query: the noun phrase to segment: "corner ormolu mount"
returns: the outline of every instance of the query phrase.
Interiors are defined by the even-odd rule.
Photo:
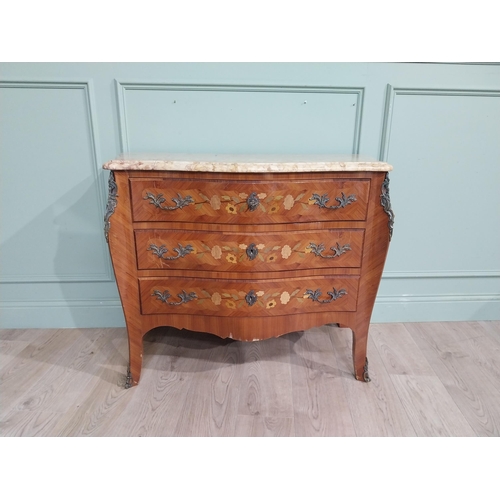
[[[370,382],[371,380],[368,373],[368,360],[366,357],[365,364],[363,370],[363,378],[364,382]]]
[[[381,204],[384,210],[387,214],[389,218],[388,224],[389,230],[389,239],[391,240],[393,233],[394,217],[395,219],[394,213],[391,207],[389,192],[389,175],[390,174],[386,173],[384,181],[382,185]]]
[[[130,366],[128,366],[127,370],[127,374],[125,384],[125,389],[127,389],[131,387],[132,385],[132,377],[130,369]]]
[[[109,176],[108,183],[108,198],[104,220],[105,221],[104,230],[106,241],[109,242],[110,218],[113,214],[117,205],[117,185],[115,179],[114,172],[111,171]]]

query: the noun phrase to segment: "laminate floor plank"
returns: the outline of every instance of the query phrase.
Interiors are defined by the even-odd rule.
[[[417,323],[428,331],[432,329],[433,335],[440,344],[445,344],[449,342],[455,343],[454,342],[463,340],[467,340],[484,335],[484,330],[479,322],[454,322],[451,321],[447,322],[433,322]],[[405,326],[414,324],[412,323],[405,323]]]
[[[293,418],[292,381],[291,375],[290,356],[291,341],[285,336],[274,338],[258,342],[241,343],[241,361],[242,379],[240,392],[238,414],[245,415],[268,417]]]
[[[81,384],[81,360],[88,358],[86,369],[90,374],[88,379],[92,378],[92,372],[100,371],[100,361],[107,361],[106,346],[95,346],[95,355],[91,355],[91,351],[83,349],[77,352],[70,347],[74,356],[66,357],[68,351],[64,348],[67,340],[76,336],[77,339],[82,339],[82,331],[74,329],[60,331],[52,330],[50,337],[59,331],[57,342],[51,344],[53,353],[58,353],[59,357],[55,356],[55,361],[50,362],[52,357],[45,354],[45,347],[39,352],[44,352],[47,370],[43,373],[35,372],[39,377],[29,380],[21,394],[31,393],[35,395],[32,400],[24,400],[29,403],[26,407],[12,405],[8,408],[9,412],[1,418],[2,435],[9,435],[7,422],[38,422],[38,416],[51,415],[50,426],[41,426],[36,425],[36,429],[44,429],[48,435],[54,436],[58,435],[57,428],[68,419],[68,415],[79,409],[85,396],[85,384]],[[53,380],[54,370],[58,371],[61,380],[59,388],[66,387],[70,391],[60,390],[58,395],[51,400],[43,391],[44,381]],[[50,411],[59,405],[66,405],[69,399],[71,410],[65,413]],[[115,329],[103,329],[100,338],[112,339]],[[45,403],[46,411],[38,411],[38,399]],[[93,338],[94,332],[91,328],[83,331],[87,335]],[[61,365],[67,364],[71,369],[60,371]],[[124,343],[126,343],[125,330],[121,328]],[[92,339],[87,339],[89,343],[88,348],[92,345]],[[104,379],[94,379],[96,384]],[[34,343],[40,345],[38,337]],[[21,363],[25,360],[21,358],[17,361]],[[46,378],[46,374],[51,374],[51,378]],[[37,362],[31,360],[31,365]],[[123,356],[120,360],[123,364]],[[51,395],[48,389],[47,394]],[[32,428],[28,426],[24,429]]]
[[[82,388],[88,381],[90,376],[85,370],[92,361],[94,354],[100,350],[103,344],[107,340],[104,329],[75,330],[81,333],[69,348],[63,354],[47,371],[44,376],[34,382],[28,391],[21,396],[15,404],[15,410],[21,410],[61,412],[66,412],[79,397]]]
[[[258,415],[238,415],[236,426],[235,436],[240,437],[294,437],[293,418],[271,417],[266,417]]]
[[[68,412],[60,421],[54,430],[57,436],[64,437],[88,437],[113,436],[109,432],[110,425],[114,426],[123,410],[133,396],[133,393],[124,388],[117,380],[117,384],[96,384],[91,396],[82,401],[78,407],[72,412]]]
[[[55,334],[55,329],[43,329],[0,329],[0,339],[7,341],[25,341],[29,343],[36,345],[40,342],[44,342],[47,338]]]
[[[403,323],[394,323],[390,324],[371,324],[369,337],[375,345],[384,363],[387,373],[391,375],[416,375],[435,376],[434,371],[408,331]]]
[[[72,408],[65,413],[53,431],[58,436],[100,436],[100,428],[106,426],[111,421],[116,422],[127,403],[134,393],[124,388],[126,373],[125,369],[128,351],[126,336],[122,329],[109,329],[111,334],[98,352],[94,358],[93,370],[89,372],[91,376],[85,385],[81,387],[81,393],[79,399],[75,401]]]
[[[481,329],[484,334],[488,336],[495,342],[500,346],[500,321],[479,321],[477,323]]]
[[[448,436],[469,437],[475,437],[476,434],[437,376],[390,375],[393,383],[417,435],[421,437],[444,437]]]
[[[193,360],[181,354],[187,354],[179,344],[184,342],[175,339],[175,334],[165,327],[154,332],[154,336],[147,335],[144,342],[144,364],[139,385],[129,389],[133,393],[133,397],[115,422],[109,420],[110,428],[102,425],[101,432],[107,435],[124,437],[129,436],[150,437],[154,436],[165,437],[173,436],[177,423],[182,417],[182,411],[187,393],[187,386],[191,378],[189,370],[192,366]]]
[[[0,329],[0,341],[16,341],[23,340],[19,338],[25,330],[26,329]]]
[[[175,436],[184,437],[233,436],[235,432],[241,384],[241,346],[239,342],[215,337],[200,333],[196,333],[203,347],[196,352],[190,352],[189,341],[185,344],[183,351],[179,353],[179,357],[190,360],[190,364],[183,364],[185,372],[190,375],[190,379],[186,385],[186,391],[184,400],[177,424],[174,431]]]
[[[39,343],[32,342],[18,338],[12,338],[12,335],[2,335],[2,339],[5,345],[16,345],[12,343],[15,342],[18,346],[25,345],[24,349],[19,350],[14,357],[10,359],[0,367],[0,384],[3,386],[17,380],[20,375],[25,371],[29,371],[36,363],[36,358],[43,358],[47,351],[49,356],[57,355],[56,350],[51,348],[54,344],[50,340],[57,334],[58,330],[40,330],[38,337]],[[48,348],[44,350],[43,347],[44,344],[48,344]],[[40,349],[40,343],[42,346]]]
[[[356,436],[349,404],[343,387],[342,378],[345,374],[339,369],[330,337],[331,327],[324,326],[311,329],[306,332],[296,332],[288,335],[293,344],[291,355],[294,413],[295,436]]]
[[[390,436],[415,436],[416,434],[379,353],[372,339],[373,324],[370,328],[367,353],[369,364],[369,375],[372,382],[366,383],[361,383],[354,378],[352,362],[352,333],[350,329],[334,328],[331,336],[333,347],[337,357],[338,366],[345,375],[342,380],[351,412],[357,436],[371,437]]]
[[[29,342],[25,341],[13,340],[0,340],[0,377],[3,370],[12,360],[16,358],[19,353],[29,345]]]
[[[43,381],[45,376],[77,339],[79,334],[76,330],[66,329],[53,330],[46,335],[41,335],[17,354],[14,358],[3,367],[0,377],[0,391],[2,395],[2,407],[0,411],[0,418],[11,409],[18,399],[30,389],[34,383]]]
[[[492,380],[493,370],[483,370],[482,362],[484,358],[478,363],[478,350],[474,353],[471,349],[471,345],[478,346],[480,342],[484,342],[485,338],[471,336],[465,340],[460,340],[455,336],[456,328],[446,323],[432,326],[424,324],[406,324],[406,328],[411,333],[421,350],[433,367],[440,380],[478,436],[500,436],[500,394],[499,385]],[[467,325],[461,325],[464,330]]]
[[[57,413],[33,411],[20,411],[12,410],[3,417],[0,421],[0,436],[5,437],[45,437],[54,435],[54,429],[62,416],[62,413]]]
[[[38,329],[34,328],[35,329],[10,329],[6,330],[0,329],[0,339],[9,341],[13,340],[27,342],[33,346],[40,346],[44,344],[52,337],[59,332],[59,333],[64,332],[70,334],[72,329],[46,329],[42,328]]]
[[[476,366],[481,369],[485,377],[490,379],[494,383],[496,387],[500,387],[500,344],[498,344],[492,339],[486,335],[484,336],[478,337],[465,341],[460,342]]]

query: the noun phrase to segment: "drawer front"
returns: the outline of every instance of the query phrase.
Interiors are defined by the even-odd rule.
[[[138,265],[139,269],[175,269],[244,272],[272,271],[340,267],[360,267],[364,234],[363,229],[353,230],[344,229],[340,230],[325,230],[319,233],[311,231],[246,233],[236,232],[223,232],[164,230],[136,230],[135,234]]]
[[[327,179],[320,181],[265,182],[211,180],[203,181],[175,179],[131,179],[133,221],[164,221],[207,222],[242,224],[353,220],[362,221],[366,219],[367,205],[370,184],[370,180],[336,179]]]
[[[336,311],[356,311],[359,277],[334,276],[330,277],[312,277],[287,279],[285,283],[273,280],[219,280],[188,278],[139,278],[142,314],[176,314],[218,316],[236,316],[240,317],[251,316],[280,316],[294,314]]]

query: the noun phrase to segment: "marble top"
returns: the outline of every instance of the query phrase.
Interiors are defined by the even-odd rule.
[[[115,159],[104,164],[103,168],[109,170],[142,170],[181,171],[253,173],[264,172],[313,172],[336,171],[390,171],[394,168],[390,164],[357,155],[242,155],[192,154],[157,154],[136,153],[122,155]]]

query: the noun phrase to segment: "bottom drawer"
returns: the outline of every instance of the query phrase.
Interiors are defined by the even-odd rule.
[[[261,280],[237,280],[182,278],[139,278],[142,314],[177,314],[219,316],[278,316],[294,314],[335,311],[356,312],[359,276],[332,276],[330,277],[310,277],[292,278],[285,281]]]

